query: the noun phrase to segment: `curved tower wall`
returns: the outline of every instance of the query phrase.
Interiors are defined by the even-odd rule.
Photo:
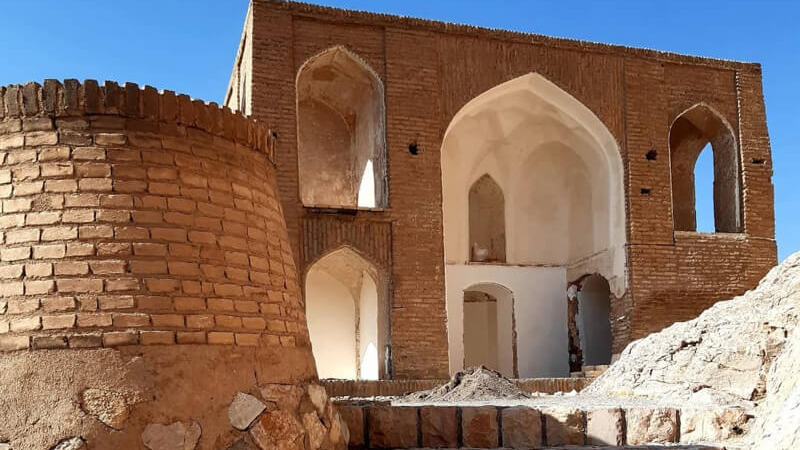
[[[294,264],[276,188],[273,158],[274,142],[269,131],[255,121],[183,95],[127,84],[47,80],[41,85],[34,83],[0,88],[0,320],[0,438],[13,448],[51,448],[66,439],[83,439],[89,448],[149,448],[157,450],[158,435],[184,433],[185,448],[227,448],[239,441],[266,448],[280,443],[312,448],[338,445],[342,440],[338,417],[313,383],[316,377]],[[244,425],[228,416],[246,402],[267,407]],[[284,434],[269,431],[273,422],[290,423]]]

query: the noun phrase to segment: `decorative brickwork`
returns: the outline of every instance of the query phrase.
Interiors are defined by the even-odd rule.
[[[619,281],[610,309],[614,353],[621,351],[627,343],[679,320],[689,319],[718,300],[745,292],[776,263],[771,160],[759,65],[459,25],[286,2],[254,0],[244,32],[241,60],[230,84],[238,87],[244,79],[250,93],[243,105],[231,89],[226,104],[249,111],[279,134],[281,144],[276,156],[278,185],[292,247],[302,274],[315,258],[342,244],[342,240],[319,234],[321,218],[303,207],[299,197],[296,75],[307,59],[339,45],[362,60],[379,77],[385,88],[388,201],[382,211],[332,211],[323,223],[340,223],[333,228],[360,230],[357,239],[345,242],[368,256],[378,246],[391,252],[391,337],[393,374],[399,378],[445,377],[449,371],[443,235],[441,149],[445,132],[456,114],[471,100],[502,83],[536,72],[588,108],[612,135],[622,160],[624,193],[625,279]],[[700,103],[713,109],[731,128],[739,156],[733,163],[741,165],[725,172],[740,175],[741,215],[741,233],[718,234],[684,233],[675,230],[669,138],[671,124],[684,112]],[[390,224],[391,246],[386,247],[385,224]],[[570,274],[568,282],[593,272]],[[527,319],[517,315],[517,324]]]

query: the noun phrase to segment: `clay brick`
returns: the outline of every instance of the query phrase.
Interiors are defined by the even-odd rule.
[[[49,225],[54,224],[59,222],[61,218],[61,212],[55,211],[50,212],[41,212],[29,213],[25,215],[25,225]]]
[[[237,346],[242,346],[251,347],[258,346],[259,344],[260,335],[256,334],[246,333],[235,333],[235,342]]]
[[[137,345],[139,342],[139,336],[137,332],[133,331],[117,331],[113,332],[103,332],[103,346],[108,347],[127,345]]]
[[[0,266],[0,278],[9,279],[18,278],[22,276],[25,265],[21,264],[10,264],[12,265]]]
[[[77,315],[77,327],[108,327],[112,325],[112,314],[86,314],[82,313]]]
[[[52,280],[30,281],[25,280],[25,295],[38,295],[47,294],[53,292],[55,288],[55,282]]]
[[[185,320],[183,315],[171,314],[155,314],[151,316],[151,319],[153,326],[158,327],[184,328],[185,324]]]
[[[133,308],[135,304],[134,300],[132,296],[125,296],[116,295],[112,296],[99,296],[97,297],[99,309],[103,310],[118,309],[126,309]]]
[[[213,345],[234,345],[234,333],[230,332],[208,332],[207,339],[208,344]]]
[[[18,336],[0,335],[0,351],[10,351],[23,350],[29,348],[30,342],[30,338],[27,336]]]
[[[69,348],[96,348],[102,346],[102,336],[98,333],[94,333],[90,334],[86,334],[68,335]]]
[[[88,239],[109,238],[113,237],[114,232],[112,227],[108,225],[84,225],[79,227],[79,239]]]
[[[167,274],[167,263],[164,261],[154,261],[138,260],[130,261],[130,269],[132,273],[137,274]]]
[[[100,147],[79,147],[72,150],[72,159],[77,161],[86,160],[96,161],[99,160],[106,160],[106,152],[104,148]]]
[[[106,292],[111,292],[137,290],[139,289],[139,281],[136,279],[131,278],[127,279],[107,279],[105,283],[106,283]]]
[[[74,297],[61,297],[55,297],[43,298],[41,301],[44,311],[49,312],[54,312],[69,311],[75,309],[76,305]]]
[[[103,280],[99,279],[91,279],[79,278],[77,279],[60,279],[56,281],[57,288],[59,292],[93,293],[99,293],[103,291]]]
[[[68,179],[64,180],[45,180],[45,192],[73,192],[77,191],[77,180]]]
[[[13,230],[6,232],[6,243],[9,244],[25,243],[30,242],[38,242],[40,235],[40,230],[36,228],[29,228],[27,229]]]
[[[34,336],[32,339],[32,348],[37,349],[50,349],[67,348],[67,338],[64,336]]]
[[[175,344],[175,333],[171,331],[140,331],[140,341],[142,345],[168,345]]]
[[[132,244],[128,243],[98,243],[96,247],[97,247],[97,256],[128,256],[132,254]]]
[[[10,329],[12,332],[23,331],[33,331],[41,329],[41,318],[37,316],[38,317],[17,318],[10,320]]]
[[[45,277],[49,276],[53,274],[53,267],[52,263],[29,263],[25,265],[25,274],[27,278]]]
[[[65,329],[74,328],[76,323],[76,315],[72,314],[67,314],[63,315],[42,316],[42,330],[61,329]]]
[[[176,338],[178,344],[206,344],[206,333],[201,331],[201,332],[178,331]]]
[[[198,328],[209,329],[215,326],[214,316],[209,314],[204,314],[200,315],[186,315],[186,328]]]
[[[102,261],[91,261],[89,265],[93,274],[102,275],[121,274],[126,272],[126,261],[110,260],[104,260]]]
[[[83,261],[66,261],[62,262],[56,262],[54,265],[54,270],[56,275],[87,275],[89,272],[89,267],[87,262]]]
[[[196,297],[177,297],[174,299],[175,309],[179,311],[191,311],[206,310],[206,303],[204,298]]]
[[[47,245],[38,245],[33,247],[33,259],[40,259],[63,258],[66,253],[66,246],[63,244],[51,244]],[[27,248],[27,254],[30,255],[30,248]],[[26,259],[29,256],[25,256]]]
[[[70,242],[66,244],[66,257],[85,256],[93,256],[95,253],[95,249],[94,244],[90,243],[76,242]]]
[[[607,445],[620,446],[624,444],[625,434],[623,413],[621,409],[596,409],[587,412],[587,443],[591,445]]]
[[[78,236],[78,230],[76,227],[62,226],[57,227],[51,227],[43,229],[41,235],[41,240],[46,241],[67,240],[76,239]]]
[[[65,195],[65,207],[94,207],[99,206],[99,196],[95,194],[81,193],[83,194],[73,194]]]
[[[146,314],[134,313],[116,313],[112,315],[112,319],[114,327],[144,327],[150,325],[150,316]]]
[[[172,242],[186,242],[186,231],[182,229],[170,228],[154,228],[150,230],[151,238],[158,240],[164,240]]]
[[[145,283],[149,291],[155,293],[159,293],[180,292],[180,281],[173,279],[146,279]]]

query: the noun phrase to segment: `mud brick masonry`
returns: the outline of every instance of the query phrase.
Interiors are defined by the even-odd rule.
[[[452,368],[448,356],[448,313],[446,305],[445,244],[449,232],[444,229],[442,147],[450,122],[468,102],[495,87],[534,72],[589,110],[611,134],[621,161],[624,269],[616,282],[621,288],[611,295],[612,352],[619,353],[627,343],[678,321],[691,318],[718,300],[735,296],[750,288],[776,263],[771,155],[763,101],[760,65],[511,32],[286,2],[256,0],[251,4],[225,104],[255,117],[276,133],[277,185],[301,285],[312,264],[322,256],[347,245],[372,265],[387,285],[389,365],[380,376],[411,379],[445,377]],[[371,208],[329,207],[303,202],[300,171],[307,162],[299,153],[298,106],[304,68],[326,58],[342,60],[344,53],[380,80],[377,98],[385,118],[385,156],[375,176],[385,183],[385,199]],[[714,145],[717,233],[694,232],[694,193],[686,193],[678,172],[690,175],[703,141]],[[68,252],[68,248],[49,249],[36,230],[27,235],[6,233],[7,259],[28,258],[28,246],[33,247],[33,262],[44,251]],[[98,210],[98,215],[75,217],[93,224],[58,228],[64,232],[77,229],[78,237],[109,233]],[[154,252],[179,251],[186,235],[169,233],[162,244],[149,244]],[[137,186],[129,177],[159,176],[164,169],[136,165],[124,182]],[[148,263],[141,269],[136,270],[203,270],[193,265]],[[37,206],[14,194],[5,210]],[[170,216],[179,219],[184,199],[166,202]],[[44,188],[74,191],[74,185],[46,182]],[[159,289],[178,289],[174,281],[150,281]],[[154,233],[168,216],[159,212],[157,228],[141,225]],[[23,137],[13,134],[3,140],[5,147]],[[7,288],[22,293],[22,283],[13,281]],[[8,269],[11,276],[20,276],[22,268]],[[35,238],[35,245],[11,243]],[[149,214],[142,211],[133,218],[143,220]],[[145,287],[149,274],[137,281]],[[40,283],[30,289],[49,289]],[[113,263],[100,270],[113,270]],[[567,283],[580,279],[577,273]]]
[[[181,442],[181,448],[227,448],[240,441],[272,449],[276,443],[309,440],[305,427],[314,428],[314,446],[342,447],[347,438],[322,387],[311,383],[316,377],[290,246],[276,194],[272,135],[264,126],[239,114],[173,92],[127,84],[48,80],[0,88],[0,194],[2,198],[0,267],[0,442],[15,449],[76,448],[85,440],[94,448],[171,448],[163,442]],[[277,421],[287,435],[273,432]]]

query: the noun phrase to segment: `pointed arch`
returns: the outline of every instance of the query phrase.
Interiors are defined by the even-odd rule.
[[[505,187],[507,262],[514,264],[566,266],[576,273],[598,272],[610,280],[617,294],[625,290],[625,209],[622,161],[616,140],[599,118],[578,100],[539,74],[529,73],[491,88],[470,101],[456,113],[446,131],[441,152],[445,254],[447,263],[460,264],[470,260],[468,186],[489,167],[493,168],[492,177],[498,185]],[[559,247],[556,253],[549,252],[545,247]],[[548,215],[557,219],[549,222]]]
[[[484,174],[473,183],[469,190],[469,242],[472,247],[471,260],[482,262],[506,262],[505,217],[505,200],[502,189],[489,174]]]
[[[342,46],[335,46],[310,58],[298,70],[296,81],[297,101],[298,169],[301,201],[306,206],[326,206],[342,208],[383,207],[387,203],[384,87],[377,73],[359,57]],[[366,176],[373,179],[367,183],[374,191],[370,193],[360,192]]]
[[[350,247],[342,246],[326,254],[312,263],[306,272],[304,288],[307,322],[318,373],[321,378],[376,379],[384,377],[387,372],[383,356],[379,350],[389,345],[388,302],[388,286],[382,273],[371,263]]]
[[[738,233],[742,231],[741,202],[740,160],[734,131],[732,127],[718,111],[706,103],[698,103],[678,115],[671,125],[669,135],[674,229],[678,231],[697,231],[695,179],[694,171],[699,156],[703,149],[710,144],[713,155],[713,177],[714,181],[713,196],[715,231],[720,232]]]

